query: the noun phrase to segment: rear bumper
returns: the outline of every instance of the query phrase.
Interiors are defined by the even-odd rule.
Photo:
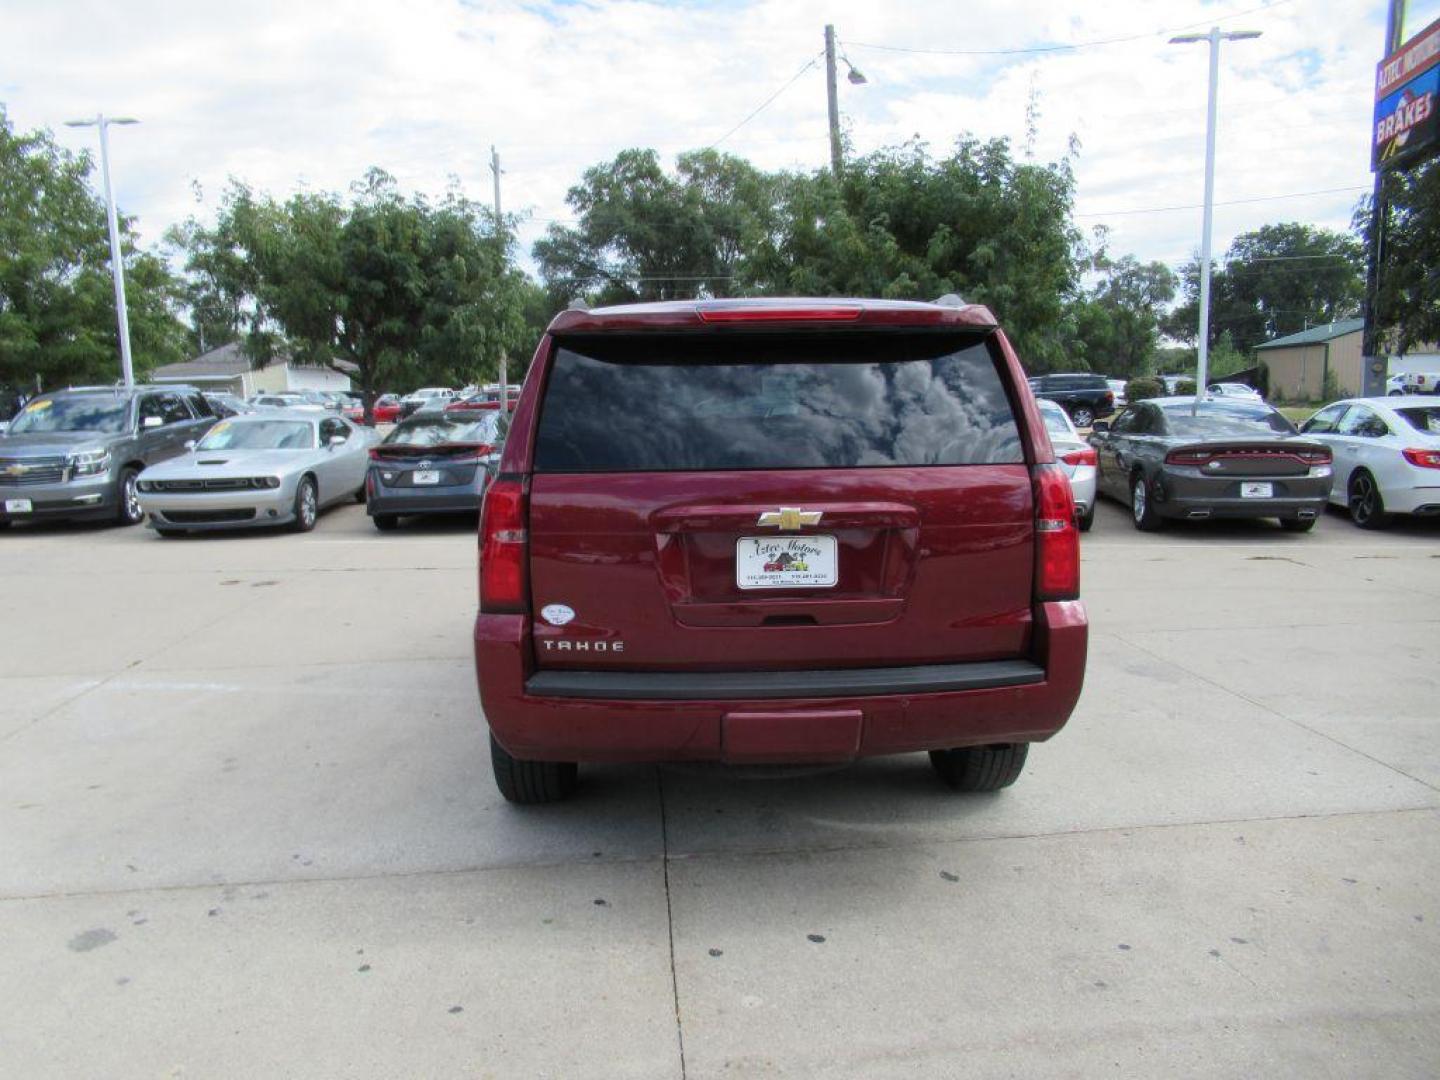
[[[1261,476],[1227,479],[1198,476],[1199,469],[1166,467],[1161,476],[1154,504],[1156,512],[1167,518],[1207,517],[1236,519],[1247,518],[1287,518],[1303,513],[1318,515],[1325,510],[1333,480],[1329,469],[1322,475],[1275,477]],[[1274,495],[1266,498],[1246,498],[1239,495],[1240,483],[1253,481],[1272,483]]]
[[[512,754],[523,759],[571,761],[733,761],[820,762],[896,753],[1047,739],[1068,721],[1083,684],[1088,628],[1082,602],[1045,603],[1036,609],[1033,656],[1025,660],[881,669],[874,668],[794,672],[674,673],[532,670],[528,616],[479,615],[475,625],[475,661],[483,712],[494,736]]]

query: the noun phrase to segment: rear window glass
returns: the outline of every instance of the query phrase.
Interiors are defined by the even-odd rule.
[[[1177,403],[1163,408],[1169,434],[1192,437],[1235,435],[1244,436],[1259,434],[1296,434],[1296,428],[1283,414],[1266,406],[1232,406],[1210,402],[1199,405],[1198,415],[1192,416],[1189,403]]]
[[[1418,431],[1433,435],[1440,435],[1440,406],[1419,407],[1396,409],[1397,414]]]
[[[1018,429],[994,357],[982,339],[944,335],[856,335],[844,338],[680,337],[602,337],[565,339],[558,347],[542,408],[534,464],[539,472],[598,472],[871,467],[1019,463],[1024,460]]]

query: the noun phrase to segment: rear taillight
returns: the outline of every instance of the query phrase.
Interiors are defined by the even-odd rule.
[[[697,312],[701,321],[708,323],[783,322],[793,321],[824,322],[859,320],[864,308],[851,304],[744,305],[730,306],[721,304],[698,306]]]
[[[1440,469],[1440,451],[1420,448],[1409,448],[1402,451],[1405,460],[1416,467]]]
[[[496,479],[489,487],[483,500],[480,531],[480,610],[484,613],[522,613],[528,610],[526,571],[528,540],[526,528],[526,497],[522,483],[511,479]]]
[[[1095,466],[1099,463],[1096,451],[1092,448],[1086,447],[1069,452],[1059,459],[1066,465],[1075,466]]]
[[[1164,460],[1167,465],[1197,466],[1205,464],[1212,456],[1209,452],[1194,450],[1179,450],[1168,453]]]
[[[1332,453],[1327,447],[1300,451],[1298,456],[1308,464],[1316,466],[1330,465],[1334,459]]]
[[[1079,597],[1079,539],[1073,498],[1068,478],[1057,465],[1036,466],[1034,476],[1034,491],[1036,510],[1035,598],[1040,601],[1073,600]]]

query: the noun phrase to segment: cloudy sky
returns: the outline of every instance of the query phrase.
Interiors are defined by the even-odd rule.
[[[1024,142],[1026,101],[1034,89],[1041,111],[1035,158],[1054,160],[1077,138],[1077,223],[1110,228],[1112,250],[1178,265],[1198,246],[1202,199],[1207,48],[1165,44],[1171,32],[1209,28],[1261,30],[1264,36],[1222,49],[1216,228],[1217,251],[1238,232],[1283,219],[1347,228],[1353,203],[1369,187],[1368,140],[1374,70],[1384,35],[1384,0],[965,0],[676,2],[532,0],[278,0],[158,2],[154,0],[0,0],[0,96],[16,129],[51,128],[66,147],[91,147],[95,132],[61,125],[96,110],[141,118],[142,126],[112,130],[112,163],[119,202],[150,243],[178,219],[211,215],[228,176],[283,196],[302,186],[341,191],[373,163],[394,173],[406,189],[438,194],[453,175],[474,198],[490,198],[489,147],[495,143],[503,159],[504,209],[526,213],[525,248],[550,221],[569,217],[564,194],[584,168],[630,146],[654,146],[665,156],[716,143],[765,167],[813,169],[828,161],[822,26],[834,22],[844,54],[869,80],[862,87],[840,80],[842,119],[858,153],[918,136],[942,152],[961,131]],[[1411,0],[1411,32],[1440,15],[1440,0]]]

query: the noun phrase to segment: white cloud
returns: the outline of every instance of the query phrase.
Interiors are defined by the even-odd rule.
[[[964,7],[940,0],[668,4],[648,1],[545,3],[503,0],[328,3],[263,0],[253,3],[58,0],[42,5],[2,0],[7,33],[0,45],[1,95],[17,128],[52,127],[64,145],[89,148],[95,134],[60,127],[64,120],[100,109],[139,116],[144,125],[112,132],[112,162],[119,201],[150,241],[190,213],[210,214],[229,176],[282,196],[300,186],[341,190],[372,164],[391,170],[408,189],[438,194],[455,175],[474,198],[489,199],[489,145],[503,154],[505,208],[530,212],[527,243],[552,219],[569,217],[563,196],[585,167],[629,146],[654,146],[667,156],[715,141],[820,51],[824,22],[835,21],[845,52],[870,80],[864,87],[839,84],[847,129],[858,153],[918,135],[941,153],[962,131],[1023,141],[1025,105],[1032,85],[1040,96],[1037,158],[1054,159],[1079,137],[1077,223],[1108,225],[1113,249],[1178,264],[1198,245],[1200,211],[1126,212],[1199,203],[1204,149],[1206,47],[1168,45],[1162,35],[1090,49],[1003,57],[941,55],[873,49],[860,43],[936,49],[1000,49],[1109,38],[1195,25],[1260,6],[1261,0],[1125,0],[1079,5],[1033,0],[980,0]],[[1223,49],[1217,200],[1367,186],[1371,81],[1383,34],[1383,5],[1326,0],[1290,0],[1221,24],[1263,30],[1264,37]],[[723,145],[765,167],[821,168],[828,159],[823,69],[817,65]],[[1239,231],[1286,218],[1345,228],[1359,189],[1220,207],[1216,219],[1217,251]]]

